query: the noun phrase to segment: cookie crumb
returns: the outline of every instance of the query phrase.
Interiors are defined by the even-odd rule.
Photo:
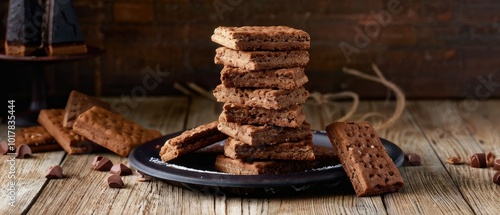
[[[456,165],[464,164],[466,162],[462,161],[462,158],[458,156],[456,157],[449,157],[446,159],[446,163]]]

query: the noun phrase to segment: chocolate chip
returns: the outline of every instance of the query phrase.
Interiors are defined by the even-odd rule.
[[[498,171],[498,173],[497,171],[493,177],[493,182],[498,185],[500,185],[500,171]]]
[[[32,153],[31,148],[27,145],[23,144],[19,146],[16,151],[16,158],[25,158],[30,157]]]
[[[470,166],[476,168],[483,168],[487,167],[487,163],[486,154],[484,153],[477,153],[471,156]]]
[[[410,153],[406,154],[406,159],[409,165],[414,166],[420,166],[421,164],[421,158],[418,154],[414,153]]]
[[[497,170],[500,171],[500,159],[496,159],[494,162],[493,168],[495,169],[493,170]]]
[[[137,181],[141,182],[145,182],[150,181],[153,179],[152,177],[142,173],[142,172],[136,170],[137,180]]]
[[[116,164],[111,167],[110,172],[112,174],[120,175],[121,176],[130,175],[132,174],[132,170],[128,167],[126,165],[119,163],[121,164]]]
[[[6,141],[2,141],[0,144],[0,154],[3,155],[4,155],[8,153],[8,143]]]
[[[118,175],[112,174],[110,175],[109,175],[107,179],[108,185],[111,188],[123,188],[124,184],[120,176]]]
[[[113,165],[113,163],[107,158],[100,156],[96,156],[93,161],[92,164],[92,169],[100,171],[109,171]]]
[[[102,160],[103,157],[101,156],[95,156],[92,162],[92,167],[96,166],[100,160]]]
[[[62,167],[58,165],[54,166],[51,166],[47,172],[45,176],[46,178],[51,179],[58,179],[63,178],[63,174]]]

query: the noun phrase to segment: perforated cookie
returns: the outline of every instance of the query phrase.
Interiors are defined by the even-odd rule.
[[[113,112],[97,106],[95,106],[79,115],[73,126],[73,130],[77,133],[102,146],[124,157],[128,156],[131,151],[138,146],[148,141],[152,140],[161,136],[161,133],[155,130],[147,129],[139,124]]]
[[[30,127],[25,127],[18,130],[15,135],[16,140],[15,143],[16,147],[19,147],[21,145],[28,145],[33,153],[42,152],[62,150],[62,148],[52,136],[48,132],[43,126],[32,126]]]
[[[377,195],[385,193],[398,191],[404,184],[404,182],[399,171],[389,156],[376,132],[368,122],[335,122],[326,126],[326,131],[333,146],[336,150],[343,167],[351,181],[357,196],[366,196]]]
[[[93,143],[84,137],[76,133],[71,129],[63,128],[62,124],[64,109],[44,109],[39,112],[38,121],[47,131],[59,144],[68,154],[83,154],[102,150],[103,148]]]

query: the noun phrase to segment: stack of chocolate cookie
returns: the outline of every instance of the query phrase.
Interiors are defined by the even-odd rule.
[[[304,31],[284,26],[245,26],[243,27],[220,27],[216,28],[211,38],[213,42],[223,46],[216,49],[215,63],[224,65],[221,74],[221,84],[217,86],[213,93],[218,102],[224,102],[223,110],[220,115],[218,129],[229,136],[224,145],[224,156],[218,156],[215,166],[220,171],[238,174],[262,174],[285,173],[299,171],[309,167],[310,161],[315,160],[310,125],[306,122],[303,106],[310,93],[302,86],[309,80],[304,72],[304,67],[309,60],[310,35]],[[288,162],[294,165],[282,165]]]

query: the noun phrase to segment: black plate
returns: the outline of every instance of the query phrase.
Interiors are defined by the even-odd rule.
[[[171,138],[180,134],[182,132],[177,132],[159,138],[146,143],[133,150],[129,156],[129,163],[140,172],[165,181],[170,184],[207,194],[219,195],[255,197],[267,197],[317,191],[327,189],[334,192],[340,189],[336,188],[340,183],[344,186],[350,186],[349,180],[341,165],[328,166],[297,173],[270,175],[234,175],[218,172],[213,167],[216,155],[221,153],[207,151],[188,154],[166,163],[161,161],[159,154],[159,149],[167,139]],[[404,162],[404,153],[397,145],[385,139],[381,139],[383,144],[391,158],[398,167]],[[313,144],[322,146],[332,147],[327,135],[324,131],[314,131],[313,140]],[[213,144],[214,150],[218,145],[222,145],[223,141]]]

